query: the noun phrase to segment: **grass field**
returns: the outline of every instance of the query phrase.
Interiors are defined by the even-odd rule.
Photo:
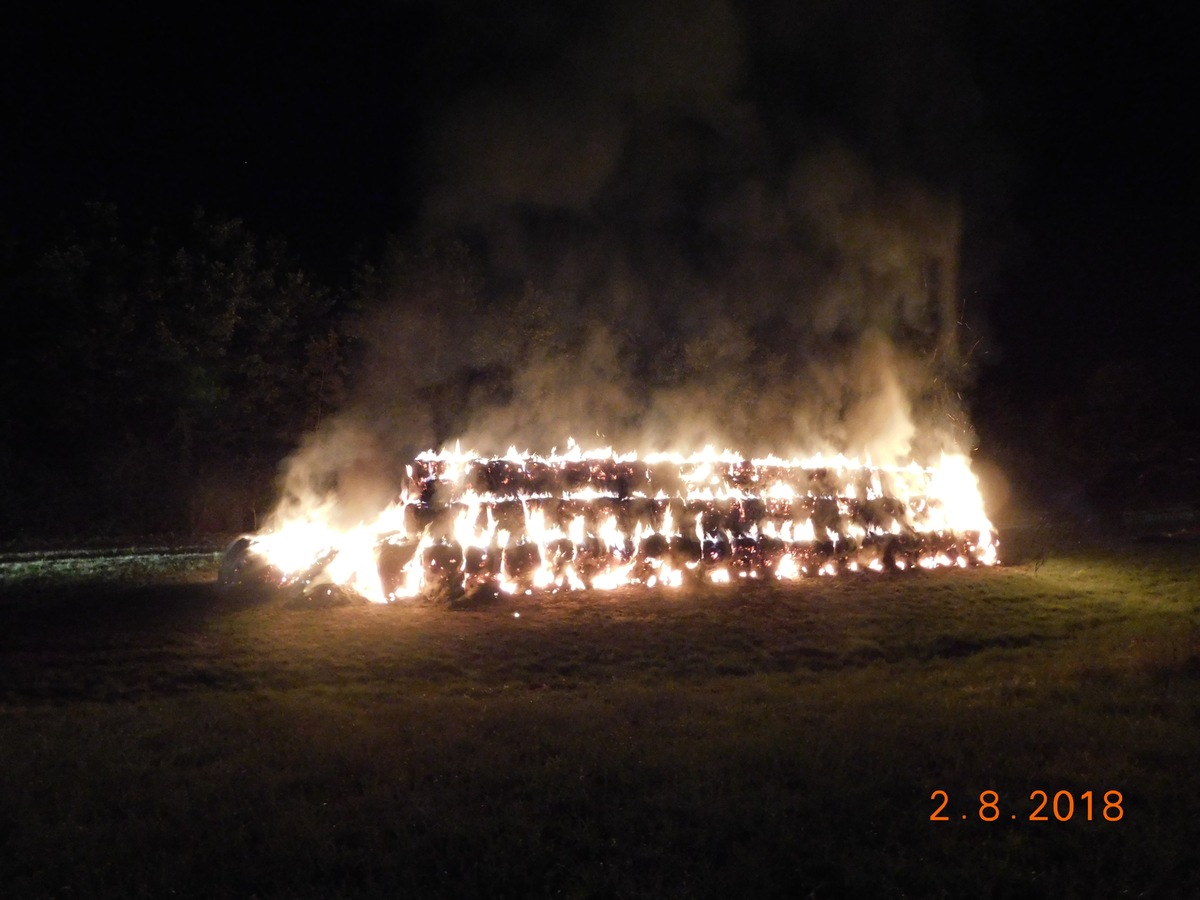
[[[1200,897],[1200,543],[1078,545],[998,569],[813,580],[794,585],[737,584],[675,595],[639,591],[526,598],[472,611],[400,606],[306,609],[217,593],[212,553],[180,567],[99,568],[79,576],[12,566],[0,580],[0,897],[929,897]],[[1030,822],[1041,790],[1075,806]],[[981,791],[1000,796],[996,821],[980,820]]]

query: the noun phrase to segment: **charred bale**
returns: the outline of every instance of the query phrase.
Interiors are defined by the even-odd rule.
[[[521,542],[514,544],[510,544],[504,549],[502,569],[508,579],[522,586],[526,587],[541,564],[541,557],[538,545],[532,542]]]
[[[474,546],[465,547],[463,566],[464,583],[469,591],[471,585],[482,582],[495,581],[501,571],[502,555],[498,548],[485,548]]]
[[[426,548],[422,556],[427,590],[452,593],[456,590],[462,588],[463,580],[462,576],[463,550],[458,542],[448,541],[435,544]]]
[[[365,597],[350,588],[327,581],[319,581],[305,586],[287,605],[299,609],[323,609],[355,605],[364,605],[369,602]]]
[[[262,591],[279,587],[284,581],[284,574],[254,550],[252,537],[242,536],[233,542],[225,552],[220,563],[217,584],[222,590],[235,591],[241,590]]]

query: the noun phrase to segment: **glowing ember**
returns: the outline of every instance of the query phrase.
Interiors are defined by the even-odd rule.
[[[460,594],[483,586],[510,594],[585,589],[607,590],[630,585],[674,589],[690,581],[729,583],[736,577],[789,580],[854,572],[994,564],[998,544],[966,456],[945,454],[935,466],[874,466],[845,458],[749,459],[728,451],[690,455],[615,453],[610,449],[585,452],[572,443],[566,453],[540,456],[510,450],[505,456],[484,457],[459,451],[425,452],[414,461],[395,501],[374,520],[343,531],[330,527],[332,506],[326,505],[235,544],[227,556],[223,579],[235,584],[248,573],[280,585],[330,585],[380,603],[434,593]]]

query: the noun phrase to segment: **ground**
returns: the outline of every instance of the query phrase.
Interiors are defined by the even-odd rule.
[[[85,565],[9,555],[0,564],[0,891],[3,897],[859,897],[1200,897],[1195,799],[1200,789],[1200,544],[1022,539],[1017,535],[1001,568],[814,579],[793,585],[738,584],[682,593],[625,592],[524,598],[466,611],[410,606],[309,608],[216,591],[217,553],[94,557]],[[997,793],[997,807],[980,805],[987,790]]]

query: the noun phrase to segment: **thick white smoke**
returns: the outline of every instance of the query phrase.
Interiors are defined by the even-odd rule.
[[[961,446],[971,438],[954,392],[962,373],[955,332],[962,214],[953,192],[927,187],[914,175],[870,161],[869,153],[800,109],[783,121],[755,92],[747,26],[735,7],[724,0],[638,0],[594,10],[585,28],[558,36],[559,52],[510,80],[469,90],[430,131],[429,152],[435,174],[425,201],[425,247],[444,248],[427,252],[392,250],[360,287],[371,310],[361,329],[369,350],[355,403],[295,456],[285,492],[377,494],[384,504],[398,460],[420,449],[457,440],[482,452],[502,452],[510,445],[544,452],[572,437],[584,445],[688,451],[710,444],[752,454],[842,452],[888,464]],[[823,39],[819,29],[808,28],[796,50]]]

